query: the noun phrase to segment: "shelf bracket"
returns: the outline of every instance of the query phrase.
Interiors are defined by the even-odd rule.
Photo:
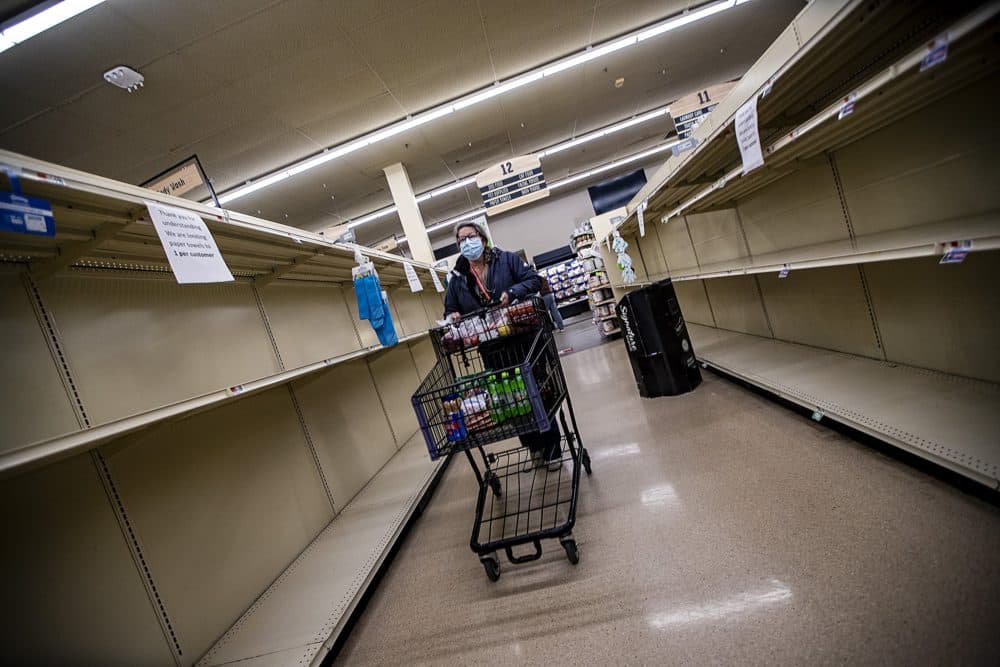
[[[310,253],[293,257],[290,263],[273,267],[270,273],[262,274],[255,277],[254,282],[257,287],[264,287],[285,275],[304,265],[322,253],[321,248]]]
[[[107,222],[92,232],[92,239],[60,247],[58,256],[50,260],[32,266],[31,272],[36,279],[46,279],[67,268],[91,252],[105,242],[112,239],[127,225],[123,222]]]

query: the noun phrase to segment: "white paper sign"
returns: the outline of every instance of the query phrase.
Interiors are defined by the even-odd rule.
[[[437,292],[444,292],[444,288],[441,283],[438,274],[437,270],[431,269],[431,275],[434,286]]]
[[[163,205],[152,202],[145,202],[151,218],[160,239],[177,282],[181,284],[198,283],[229,282],[235,280],[223,259],[215,241],[201,217],[194,213],[183,209]]]
[[[645,237],[644,211],[646,207],[646,202],[642,202],[637,209],[637,218],[640,236],[641,237]]]
[[[757,115],[757,97],[753,96],[750,100],[743,105],[737,112],[735,120],[735,129],[743,165],[742,174],[746,174],[764,164],[760,142]]]
[[[404,269],[409,285],[411,292],[419,292],[423,290],[423,287],[417,275],[415,268],[409,263],[404,263]]]

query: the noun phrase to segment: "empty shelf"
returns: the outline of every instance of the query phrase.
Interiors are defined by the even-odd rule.
[[[419,431],[388,462],[360,492],[197,663],[201,666],[238,664],[247,666],[319,664],[333,644],[443,463],[430,461]]]
[[[705,363],[813,410],[994,488],[1000,477],[1000,448],[997,443],[1000,432],[1000,385],[923,369],[689,323],[689,330],[698,358]]]

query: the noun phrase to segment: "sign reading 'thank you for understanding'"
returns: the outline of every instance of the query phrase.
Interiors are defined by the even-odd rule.
[[[182,209],[163,205],[152,202],[146,202],[149,213],[176,279],[178,283],[205,283],[234,281],[234,279],[223,259],[214,239],[201,217],[195,213]]]
[[[542,172],[540,160],[537,156],[521,156],[500,163],[478,174],[476,180],[488,215],[493,215],[548,196],[549,192]]]

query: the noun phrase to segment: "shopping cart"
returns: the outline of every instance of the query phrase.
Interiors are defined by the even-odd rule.
[[[513,305],[487,308],[429,333],[438,359],[411,399],[432,460],[464,451],[479,484],[471,547],[479,556],[489,578],[495,582],[500,576],[499,552],[504,550],[510,563],[523,563],[541,558],[543,539],[558,539],[571,563],[576,564],[580,557],[572,532],[575,522],[581,465],[590,475],[592,462],[581,440],[552,331],[552,322],[542,299],[535,297]],[[542,439],[547,432],[550,443],[558,437],[563,453],[558,465],[535,467],[525,446],[483,448],[522,435]],[[513,548],[531,544],[535,550],[515,556]],[[478,449],[480,464],[471,451]]]

